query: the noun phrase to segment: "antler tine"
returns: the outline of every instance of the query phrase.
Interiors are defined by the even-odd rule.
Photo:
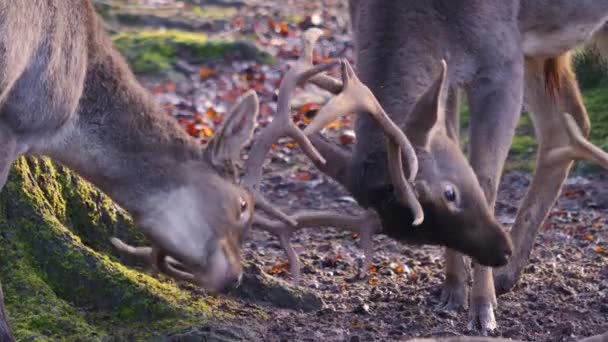
[[[399,201],[410,208],[414,214],[414,225],[419,225],[424,219],[423,211],[409,182],[413,182],[418,171],[418,162],[414,148],[401,129],[391,120],[368,87],[359,80],[349,62],[345,60],[341,61],[342,76],[342,91],[321,108],[313,120],[303,132],[309,136],[319,131],[327,124],[341,116],[353,112],[367,112],[374,118],[383,129],[387,138],[387,148],[389,173]],[[404,152],[409,170],[409,178],[404,176],[401,151]],[[326,82],[332,78],[325,78],[323,82]],[[333,86],[339,84],[334,81]],[[324,83],[325,87],[331,83]],[[322,79],[317,77],[317,81]]]
[[[287,256],[294,283],[298,283],[300,276],[300,264],[297,255],[289,242],[290,238],[297,230],[305,228],[331,227],[345,229],[354,232],[359,233],[361,245],[364,253],[364,262],[359,276],[364,276],[369,268],[371,261],[373,251],[372,246],[372,238],[373,234],[379,232],[381,228],[379,219],[376,213],[371,209],[360,215],[349,215],[326,211],[304,211],[294,214],[293,217],[297,222],[297,226],[287,226],[284,222],[271,220],[258,215],[254,215],[254,224],[262,225],[263,229],[279,237],[281,245]]]
[[[605,169],[608,169],[608,153],[607,153],[589,141],[583,134],[579,126],[571,115],[565,112],[563,116],[568,135],[570,139],[570,145],[552,150],[547,157],[547,160],[552,161],[556,161],[566,159],[584,159],[598,164]]]
[[[334,67],[338,62],[323,63],[312,67],[312,56],[314,44],[323,33],[318,29],[311,29],[303,35],[304,50],[300,58],[296,63],[286,74],[280,84],[276,114],[273,120],[262,132],[250,152],[249,157],[245,165],[245,173],[242,181],[243,185],[251,189],[256,202],[262,210],[288,224],[292,225],[296,223],[277,208],[272,207],[269,202],[265,200],[257,188],[261,180],[263,163],[265,157],[271,148],[273,143],[283,136],[289,136],[298,142],[304,152],[316,163],[325,164],[325,160],[315,148],[308,138],[293,122],[290,117],[290,99],[295,88],[313,76]]]
[[[169,256],[164,252],[156,248],[147,246],[141,247],[133,246],[126,243],[120,239],[113,237],[109,240],[119,251],[133,256],[144,261],[146,263],[150,265],[155,269],[160,271],[165,274],[178,280],[193,282],[195,278],[193,274],[177,269],[178,267],[185,270],[187,268],[178,261]]]

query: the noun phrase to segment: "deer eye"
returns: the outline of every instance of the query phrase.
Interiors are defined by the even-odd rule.
[[[248,208],[248,204],[246,200],[244,198],[240,197],[239,199],[240,213],[241,215],[246,212]]]
[[[447,201],[451,202],[455,202],[457,197],[456,192],[453,186],[449,185],[445,187],[444,194],[444,195]]]

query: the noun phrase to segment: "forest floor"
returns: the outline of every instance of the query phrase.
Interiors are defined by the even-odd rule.
[[[185,128],[204,143],[210,138],[233,100],[246,89],[255,88],[261,99],[260,125],[264,125],[276,107],[276,92],[281,76],[299,54],[301,29],[313,24],[328,30],[328,36],[320,42],[316,59],[353,57],[348,29],[348,13],[345,1],[217,1],[215,6],[189,7],[175,10],[172,0],[166,7],[151,5],[150,13],[143,15],[140,7],[129,13],[124,7],[114,7],[106,14],[117,43],[132,65],[139,61],[139,77],[171,114],[176,116]],[[333,229],[309,229],[298,232],[292,240],[303,267],[301,286],[324,302],[305,311],[238,298],[235,316],[219,328],[196,328],[173,336],[178,340],[211,334],[221,339],[307,340],[311,341],[348,340],[352,341],[401,340],[418,336],[450,336],[476,334],[467,330],[467,312],[448,312],[438,309],[443,273],[443,251],[438,247],[404,245],[383,236],[375,236],[373,263],[369,278],[354,281],[362,257],[357,238],[350,233]],[[498,298],[497,318],[498,328],[493,335],[529,341],[574,341],[578,338],[608,331],[608,175],[584,167],[568,180],[558,201],[536,241],[529,264],[514,290]],[[294,144],[283,140],[273,151],[265,175],[263,190],[273,202],[290,211],[301,209],[334,209],[343,213],[360,210],[345,191],[315,169]],[[519,172],[515,166],[503,177],[497,208],[498,217],[506,225],[512,224],[519,204],[531,179],[528,169],[534,154],[534,142],[530,136],[529,121],[524,118],[509,165],[527,165]],[[244,247],[243,257],[273,276],[289,280],[288,264],[277,240],[264,232],[254,231]],[[326,98],[327,94],[308,88],[294,99],[298,119],[305,124],[318,107],[314,104]],[[352,118],[346,118],[326,131],[338,144],[353,145]],[[176,51],[163,54],[154,51],[158,39],[165,44],[176,44]],[[205,45],[199,49],[198,34],[205,36],[205,44],[212,42],[214,58],[210,58]],[[608,119],[601,108],[590,108],[593,123],[599,118]],[[219,42],[248,42],[226,50]],[[606,136],[597,136],[597,144],[605,143]],[[171,31],[155,31],[160,26],[170,27]],[[199,52],[207,58],[198,59],[192,51]]]

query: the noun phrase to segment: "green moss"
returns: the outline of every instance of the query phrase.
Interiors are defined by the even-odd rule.
[[[253,45],[242,41],[220,40],[209,40],[205,34],[173,30],[148,30],[150,31],[128,32],[121,33],[113,37],[113,42],[129,62],[134,72],[139,73],[164,72],[169,70],[176,59],[184,59],[192,63],[199,63],[224,58],[250,59],[263,63],[272,62],[272,58],[266,53],[260,51]]]
[[[208,6],[193,6],[191,12],[192,15],[199,18],[215,20],[224,19],[228,19],[234,17],[237,13],[237,9],[233,7]]]
[[[160,281],[144,273],[125,267],[112,256],[113,251],[103,243],[96,243],[93,237],[102,240],[121,229],[126,236],[137,236],[130,222],[121,211],[95,189],[63,168],[57,168],[47,159],[22,158],[18,160],[0,197],[0,277],[3,283],[7,308],[19,340],[93,340],[107,337],[120,339],[145,338],[166,334],[206,321],[215,303],[210,299],[197,298],[191,292],[180,289],[171,281]],[[75,211],[85,212],[78,215]]]

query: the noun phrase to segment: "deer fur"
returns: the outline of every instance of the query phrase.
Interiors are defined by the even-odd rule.
[[[157,249],[178,260],[195,273],[197,282],[212,291],[221,291],[236,285],[242,272],[239,250],[244,228],[248,226],[252,217],[253,203],[248,191],[235,184],[234,172],[229,165],[251,137],[259,103],[254,92],[248,92],[237,101],[223,126],[206,150],[186,133],[173,118],[167,115],[135,78],[106,35],[90,1],[76,0],[26,0],[0,2],[0,189],[5,184],[12,162],[21,155],[45,155],[69,167],[106,193],[133,216],[135,222]],[[2,341],[13,339],[7,321],[0,332]]]
[[[458,142],[458,92],[462,89],[468,98],[471,111],[470,140],[470,164],[487,200],[487,210],[473,210],[464,206],[461,215],[468,216],[480,226],[487,226],[487,214],[492,217],[498,182],[524,100],[533,113],[535,127],[540,144],[537,170],[534,181],[518,215],[512,234],[515,245],[515,256],[499,280],[513,280],[525,263],[537,231],[558,194],[574,158],[587,158],[606,166],[606,154],[586,140],[590,126],[566,53],[578,45],[588,40],[600,29],[607,18],[608,1],[586,1],[578,2],[539,0],[519,1],[368,1],[350,0],[350,8],[356,52],[355,59],[362,81],[366,83],[393,118],[410,137],[421,124],[408,125],[412,109],[437,74],[437,61],[445,57],[450,67],[446,105],[446,137]],[[360,204],[372,207],[378,211],[385,231],[398,231],[405,235],[411,229],[402,218],[407,211],[397,204],[390,207],[385,203],[394,203],[387,178],[379,132],[366,115],[360,115],[356,126],[357,142],[353,156],[331,159],[340,162],[331,167],[344,184],[351,188]],[[496,299],[491,269],[475,264],[473,288],[469,303],[470,326],[479,328],[484,333],[495,328],[494,310]],[[441,304],[448,310],[466,306],[468,270],[463,255],[452,249],[446,252],[446,277]],[[455,152],[447,156],[432,150],[427,155],[442,171],[429,183],[439,189],[447,176],[471,177],[471,168],[461,158],[453,159]],[[451,234],[465,234],[473,228],[454,218],[441,222],[448,217],[445,211],[438,210],[446,200],[437,195],[423,204],[424,216],[443,223]],[[472,193],[475,187],[452,179],[459,193]],[[420,161],[419,179],[430,173]],[[480,198],[472,197],[463,202],[479,206]],[[495,231],[491,224],[488,230]]]

